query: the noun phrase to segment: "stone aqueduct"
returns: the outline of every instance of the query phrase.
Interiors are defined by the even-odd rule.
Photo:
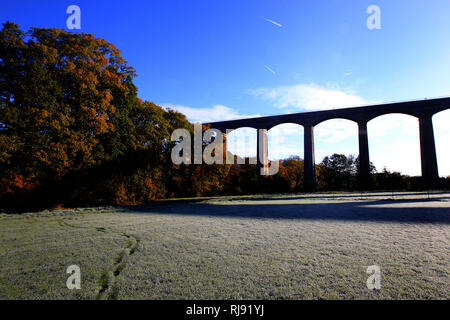
[[[368,121],[385,114],[398,113],[417,117],[419,124],[420,147],[422,176],[429,187],[433,187],[438,178],[438,171],[433,128],[432,117],[436,113],[450,108],[450,98],[436,98],[438,99],[419,100],[403,102],[321,111],[242,119],[207,123],[213,128],[224,132],[244,127],[256,128],[258,133],[257,146],[257,156],[262,149],[263,159],[258,158],[258,167],[263,167],[263,163],[267,163],[268,151],[267,131],[280,124],[291,123],[302,125],[304,129],[304,166],[305,184],[310,191],[315,189],[314,126],[322,122],[333,119],[345,119],[356,122],[358,127],[360,169],[360,176],[363,188],[368,188],[370,179],[370,164],[367,128]]]

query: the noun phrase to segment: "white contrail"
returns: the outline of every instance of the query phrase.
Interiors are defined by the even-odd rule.
[[[264,17],[265,20],[279,27],[281,27],[283,26],[279,23],[275,21],[265,18]]]
[[[276,72],[272,69],[266,65],[264,65],[266,69],[270,71],[271,73],[275,74]]]

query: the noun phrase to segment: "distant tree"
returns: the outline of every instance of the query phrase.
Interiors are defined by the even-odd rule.
[[[279,175],[283,180],[285,185],[288,192],[296,192],[303,191],[304,183],[304,161],[297,156],[292,156],[287,159],[281,161],[281,164],[279,170]]]
[[[369,166],[369,170],[370,174],[375,174],[377,171],[375,166],[370,160]],[[359,156],[358,156],[355,161],[356,173],[359,174],[360,174],[360,161]]]
[[[389,171],[385,166],[381,172],[376,174],[375,177],[375,187],[380,190],[405,190],[407,187],[407,181],[411,178],[403,175],[399,172],[393,172]]]
[[[326,190],[336,190],[349,189],[353,188],[356,172],[356,164],[355,157],[352,155],[346,156],[342,154],[334,154],[329,157],[327,155],[322,161],[320,165],[319,173],[318,178],[320,179],[319,186]]]

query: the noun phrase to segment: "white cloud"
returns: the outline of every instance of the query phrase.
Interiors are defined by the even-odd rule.
[[[231,108],[223,105],[215,105],[210,108],[196,108],[179,105],[167,104],[163,104],[163,107],[170,108],[186,115],[187,119],[193,123],[198,122],[202,123],[211,122],[240,119],[245,118],[259,117],[260,115],[256,114],[252,115],[246,115],[240,114]]]
[[[290,123],[280,125],[276,126],[269,130],[268,135],[268,139],[269,149],[268,151],[269,159],[284,159],[294,155],[303,158],[303,128],[302,126]]]
[[[315,127],[314,131],[315,139],[315,152],[316,162],[321,162],[325,156],[335,153],[350,155],[348,154],[358,155],[359,152],[358,147],[358,131],[357,124],[349,120],[337,119],[333,119],[321,123]]]
[[[403,114],[389,114],[387,115],[383,115],[372,120],[367,124],[370,128],[370,137],[376,141],[382,141],[384,138],[395,135],[405,135],[410,136],[415,135],[418,131],[418,120],[414,117]]]
[[[337,143],[346,140],[347,138],[357,136],[358,132],[357,123],[348,120],[338,119],[332,119],[319,124],[315,128],[315,136],[316,140],[325,142],[326,143]]]
[[[360,106],[366,105],[371,103],[356,95],[340,90],[339,87],[326,88],[313,84],[296,84],[298,85],[286,86],[281,86],[273,88],[260,88],[252,91],[253,94],[271,102],[278,108],[294,108],[300,110],[308,111]]]
[[[303,127],[299,125],[291,123],[285,123],[287,124],[278,125],[274,127],[269,130],[269,135],[278,136],[295,135],[299,135],[300,133],[303,137]]]

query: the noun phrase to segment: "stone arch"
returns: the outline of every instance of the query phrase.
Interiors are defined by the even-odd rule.
[[[268,158],[273,160],[278,159],[284,159],[291,156],[298,156],[303,159],[304,154],[303,145],[303,126],[296,123],[290,122],[281,123],[272,127],[268,130]]]
[[[316,163],[320,163],[325,155],[329,155],[331,152],[325,152],[324,149],[332,150],[331,154],[335,153],[339,153],[347,155],[352,154],[357,157],[359,153],[358,146],[358,123],[347,118],[329,118],[331,119],[323,120],[316,125],[314,130],[315,140]],[[329,147],[323,147],[329,144]]]
[[[434,114],[432,118],[434,133],[438,170],[440,176],[445,177],[450,176],[450,150],[448,146],[450,139],[450,109],[448,109]]]
[[[369,145],[371,160],[379,171],[385,167],[391,171],[397,171],[408,175],[421,176],[421,166],[420,137],[418,120],[416,116],[402,112],[401,113],[393,112],[391,113],[385,113],[371,119],[367,125]]]
[[[248,158],[256,157],[257,149],[257,129],[250,127],[245,126],[223,132],[227,133],[226,140],[226,150],[234,155],[241,157],[250,157]]]

